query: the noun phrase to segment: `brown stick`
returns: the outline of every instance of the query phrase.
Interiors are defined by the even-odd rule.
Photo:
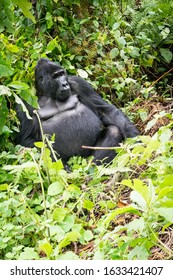
[[[149,86],[149,88],[153,86],[161,79],[166,75],[173,70],[173,68],[170,69],[170,70],[166,72],[155,81]]]
[[[99,147],[87,146],[83,146],[81,147],[85,149],[98,150],[113,150],[118,147]]]

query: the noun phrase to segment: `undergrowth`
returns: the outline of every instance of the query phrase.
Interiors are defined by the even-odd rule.
[[[45,0],[29,1],[1,0],[0,7],[0,81],[0,238],[0,259],[106,259],[110,260],[147,259],[173,259],[173,215],[173,150],[172,127],[173,123],[172,108],[172,63],[173,51],[172,46],[173,38],[172,1],[153,0],[131,1],[98,0],[82,1],[61,0],[63,1]],[[47,57],[62,64],[69,74],[81,76],[89,81],[105,100],[124,107],[123,111],[141,128],[142,135],[138,139],[127,141],[116,149],[117,155],[109,166],[96,166],[92,164],[92,159],[72,158],[69,162],[70,173],[64,167],[60,159],[52,163],[50,148],[52,143],[42,142],[36,144],[37,148],[27,149],[15,145],[15,138],[20,126],[16,116],[16,104],[20,104],[25,112],[23,99],[36,108],[37,104],[34,87],[34,70],[39,57]]]
[[[164,237],[172,234],[170,227],[173,222],[172,216],[173,206],[173,191],[172,187],[173,177],[173,145],[171,128],[172,122],[168,127],[163,127],[153,136],[140,136],[138,142],[128,141],[117,149],[117,155],[109,166],[94,166],[90,160],[75,157],[69,161],[71,172],[65,170],[61,161],[53,162],[50,156],[50,150],[41,143],[36,144],[42,149],[40,153],[36,148],[28,149],[17,146],[13,152],[2,152],[0,161],[5,164],[1,171],[0,200],[1,223],[0,234],[0,245],[1,259],[125,259],[142,259],[155,258],[152,252],[157,249],[161,258],[168,259],[173,257],[172,242],[169,247],[164,241]]]

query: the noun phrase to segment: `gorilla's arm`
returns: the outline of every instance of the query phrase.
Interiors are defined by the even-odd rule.
[[[26,147],[34,147],[34,142],[35,142],[39,141],[40,137],[40,130],[38,122],[33,112],[34,110],[34,108],[25,102],[24,101],[26,108],[27,108],[32,119],[28,119],[25,112],[23,112],[20,105],[17,105],[16,112],[17,110],[17,115],[20,122],[20,132],[19,132],[16,140],[17,144],[19,144]]]
[[[122,140],[126,138],[131,138],[136,136],[140,133],[139,132],[138,130],[123,112],[115,106],[107,103],[107,102],[102,99],[100,95],[96,93],[90,84],[83,79],[79,77],[75,76],[71,76],[73,77],[69,77],[69,82],[71,86],[72,91],[74,92],[78,92],[79,97],[80,101],[88,107],[90,108],[99,116],[103,123],[106,128],[110,125],[114,125],[117,129],[118,128],[121,135]]]

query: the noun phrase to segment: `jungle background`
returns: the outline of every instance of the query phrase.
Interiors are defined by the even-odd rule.
[[[173,85],[172,81],[173,65],[173,2],[169,0],[90,0],[86,1],[56,0],[0,0],[0,171],[0,259],[87,259],[91,260],[104,259],[112,260],[173,259],[173,140],[172,136],[173,116]],[[52,162],[50,155],[51,143],[39,142],[32,150],[14,144],[19,127],[15,109],[18,103],[25,109],[22,99],[37,108],[34,85],[34,70],[39,57],[46,57],[61,64],[72,75],[78,75],[87,80],[105,100],[121,108],[137,126],[141,133],[137,141],[128,140],[116,149],[117,155],[111,164],[107,165],[94,166],[91,159],[76,157],[69,160],[70,172],[65,171],[62,161]]]

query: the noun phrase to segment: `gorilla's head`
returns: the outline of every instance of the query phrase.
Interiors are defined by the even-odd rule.
[[[47,96],[62,102],[68,99],[71,94],[71,90],[70,86],[68,82],[68,77],[65,70],[61,66],[56,63],[54,63],[47,59],[41,58],[38,62],[36,67],[35,74],[35,84],[37,95],[38,96]]]

